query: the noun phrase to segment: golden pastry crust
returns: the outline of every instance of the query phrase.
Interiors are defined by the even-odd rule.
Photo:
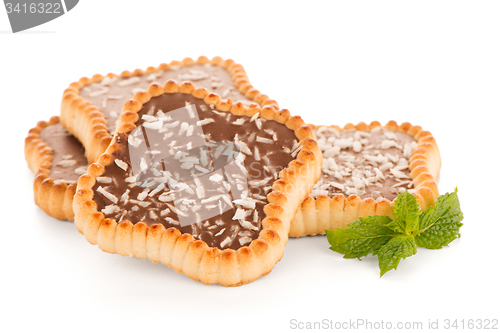
[[[294,237],[321,234],[325,234],[325,229],[334,230],[338,228],[346,228],[348,224],[361,217],[373,215],[381,215],[392,216],[392,208],[393,202],[383,198],[376,200],[369,198],[362,199],[356,195],[351,195],[347,197],[343,194],[337,194],[332,196],[320,195],[316,198],[309,196],[303,201],[292,221],[289,236]],[[420,208],[424,210],[433,204],[439,195],[436,181],[439,175],[441,164],[441,159],[439,149],[435,139],[430,132],[424,130],[419,126],[414,126],[406,121],[399,125],[394,121],[389,121],[384,127],[390,130],[406,133],[413,136],[418,144],[417,148],[413,151],[409,160],[410,176],[415,188],[408,191],[417,198]],[[369,131],[374,128],[383,126],[378,122],[374,121],[368,125],[362,122],[356,125],[348,124],[341,128],[337,126],[328,126],[339,131],[350,129],[355,129],[359,131]],[[319,126],[309,125],[316,130]]]
[[[321,174],[322,156],[311,128],[298,116],[291,116],[287,109],[278,111],[272,106],[259,107],[255,105],[248,107],[239,102],[234,104],[230,101],[223,100],[217,94],[209,93],[205,88],[196,88],[189,82],[178,84],[170,79],[164,86],[152,83],[147,92],[136,93],[133,99],[128,101],[123,108],[115,138],[121,133],[127,133],[134,129],[141,106],[153,97],[168,93],[180,93],[189,94],[213,106],[219,111],[230,112],[235,115],[244,115],[250,117],[257,113],[263,118],[281,123],[293,130],[302,147],[296,158],[290,162],[288,166],[279,173],[279,179],[273,183],[273,191],[268,194],[268,203],[264,208],[265,218],[258,238],[252,241],[249,246],[243,246],[236,250],[210,247],[202,240],[195,240],[190,233],[181,234],[177,228],[173,227],[166,229],[161,223],[149,226],[142,222],[134,224],[129,221],[117,222],[113,219],[105,218],[104,214],[97,210],[97,205],[93,198],[93,187],[97,178],[104,173],[106,166],[112,163],[112,154],[118,147],[113,141],[104,154],[99,157],[98,161],[90,166],[87,174],[80,177],[74,202],[75,222],[78,229],[91,244],[96,244],[105,252],[150,259],[154,262],[160,262],[189,277],[205,284],[220,284],[226,286],[237,286],[248,283],[270,272],[274,266],[282,257],[287,240],[291,221],[295,212],[304,198],[311,190]]]
[[[72,134],[80,140],[85,148],[87,158],[90,164],[98,160],[97,159],[106,149],[112,140],[112,136],[109,132],[107,122],[99,107],[94,105],[80,96],[80,90],[89,84],[101,82],[106,77],[120,77],[125,78],[145,74],[149,74],[161,71],[167,71],[173,66],[185,67],[197,64],[201,65],[208,64],[221,67],[229,72],[236,88],[248,98],[253,100],[262,107],[269,105],[278,110],[277,102],[253,87],[250,83],[243,66],[230,59],[225,60],[220,57],[215,57],[209,60],[206,56],[201,56],[195,60],[189,58],[185,58],[181,61],[173,61],[168,64],[163,63],[157,67],[149,67],[145,70],[137,69],[132,72],[128,71],[124,71],[118,75],[110,73],[105,76],[97,74],[90,78],[84,77],[77,81],[70,84],[68,88],[64,91],[61,106],[61,121],[64,126]]]
[[[59,117],[54,116],[48,122],[41,121],[37,123],[36,127],[30,129],[28,135],[25,140],[25,158],[31,171],[35,174],[34,189],[34,195],[35,203],[47,214],[60,220],[69,220],[73,221],[74,217],[72,206],[73,200],[77,185],[76,182],[70,184],[54,179],[50,177],[50,168],[52,167],[53,149],[45,142],[40,137],[40,132],[47,126],[59,123]]]

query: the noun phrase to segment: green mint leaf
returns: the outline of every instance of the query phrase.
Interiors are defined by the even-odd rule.
[[[419,212],[419,206],[415,196],[406,191],[399,194],[396,199],[393,206],[393,214],[395,219],[402,225],[401,228],[404,229],[405,233],[410,234],[418,230]]]
[[[419,223],[420,233],[416,238],[416,242],[418,246],[433,249],[439,249],[447,245],[458,237],[460,237],[459,230],[462,225],[463,215],[460,209],[460,205],[457,193],[457,189],[454,192],[441,195],[438,199],[435,206],[429,208],[421,214]]]
[[[388,242],[380,248],[377,254],[379,260],[380,276],[382,276],[390,270],[392,269],[396,269],[401,259],[404,259],[417,253],[415,240],[414,236],[408,235],[399,235],[394,237]]]
[[[420,213],[416,198],[407,191],[399,194],[394,203],[393,210],[394,220],[386,216],[371,216],[362,218],[349,224],[347,229],[325,230],[332,250],[344,254],[344,258],[360,258],[370,254],[377,255],[379,260],[380,276],[382,276],[390,270],[396,269],[400,261],[417,253],[417,246],[433,249],[439,249],[447,245],[459,236],[459,229],[462,225],[463,215],[460,209],[456,188],[453,193],[448,193],[439,197],[435,205]]]
[[[406,225],[404,221],[398,220],[393,220],[387,224],[385,226],[393,230],[397,233],[401,234],[405,234],[406,233],[405,231]]]
[[[431,215],[420,218],[420,222],[419,227],[421,231],[427,228],[437,221],[439,218],[447,213],[448,208],[452,207],[455,208],[460,209],[460,204],[457,193],[457,188],[453,193],[447,193],[443,195],[439,196],[435,204],[437,205],[430,207],[434,209],[428,209],[425,211],[436,211]]]
[[[331,245],[330,249],[339,253],[344,254],[344,258],[360,258],[372,253],[376,254],[382,246],[389,242],[391,238],[398,234],[386,225],[392,221],[391,217],[383,216],[371,216],[369,217],[362,217],[355,221],[349,224],[347,229],[340,228],[336,230],[325,230],[328,240]]]

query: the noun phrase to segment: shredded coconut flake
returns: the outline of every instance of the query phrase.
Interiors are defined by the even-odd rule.
[[[127,170],[128,166],[128,164],[121,160],[117,159],[115,159],[115,163],[117,166],[125,171]]]
[[[255,209],[255,201],[250,198],[243,198],[241,199],[232,200],[234,201],[232,202],[243,207],[247,209]]]
[[[119,211],[119,207],[115,205],[107,205],[103,210],[102,208],[102,213],[106,214],[104,215],[109,215],[115,213]]]
[[[257,142],[266,143],[266,144],[270,144],[274,143],[274,141],[270,139],[259,136],[257,136],[256,139]]]
[[[130,77],[132,78],[122,80],[117,83],[117,85],[122,87],[127,86],[129,86],[140,82],[142,80],[138,77],[137,76],[133,77]]]
[[[97,182],[105,184],[111,184],[112,182],[112,178],[110,177],[96,177]]]
[[[235,213],[232,219],[233,220],[240,220],[245,218],[245,210],[238,208]]]
[[[99,186],[96,191],[103,195],[106,198],[115,204],[118,202],[118,198],[114,195],[107,191],[103,188],[100,186]]]
[[[73,166],[77,164],[77,161],[75,160],[61,160],[61,161],[56,164],[56,165],[60,166],[64,168],[67,168]]]
[[[219,174],[215,174],[211,176],[210,175],[209,180],[211,180],[213,182],[220,182],[223,178],[223,176]]]

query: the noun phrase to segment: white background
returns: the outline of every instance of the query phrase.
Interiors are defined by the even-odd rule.
[[[303,1],[299,2],[135,1],[84,0],[65,16],[23,33],[11,34],[6,12],[0,7],[0,103],[3,120],[1,170],[1,197],[0,332],[136,331],[174,332],[185,331],[245,332],[249,331],[280,332],[290,331],[292,318],[302,322],[328,320],[339,322],[361,319],[377,322],[422,321],[425,329],[430,318],[443,328],[445,319],[500,319],[498,257],[500,226],[498,188],[500,80],[500,3],[496,1]],[[440,251],[419,249],[417,254],[401,262],[398,269],[380,278],[376,257],[350,261],[331,251],[325,236],[290,239],[283,258],[269,275],[239,288],[203,285],[158,263],[104,253],[84,239],[71,222],[61,222],[46,215],[33,203],[33,176],[26,166],[23,153],[24,137],[37,122],[58,114],[61,94],[68,84],[82,76],[140,68],[198,55],[229,57],[244,65],[254,86],[309,123],[343,125],[347,123],[394,120],[415,123],[432,132],[439,143],[443,162],[439,187],[442,193],[458,188],[465,218],[461,238]]]

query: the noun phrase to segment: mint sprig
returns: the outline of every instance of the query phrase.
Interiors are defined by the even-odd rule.
[[[349,224],[347,229],[340,228],[336,230],[325,230],[331,250],[344,254],[344,258],[359,258],[372,254],[378,256],[380,272],[380,276],[391,270],[396,268],[401,260],[417,253],[417,246],[432,249],[439,249],[447,245],[455,239],[460,237],[459,230],[462,225],[463,215],[460,209],[460,205],[456,189],[451,193],[446,193],[438,198],[435,205],[420,213],[416,198],[407,191],[400,193],[393,204],[393,218],[378,215],[363,217]]]

